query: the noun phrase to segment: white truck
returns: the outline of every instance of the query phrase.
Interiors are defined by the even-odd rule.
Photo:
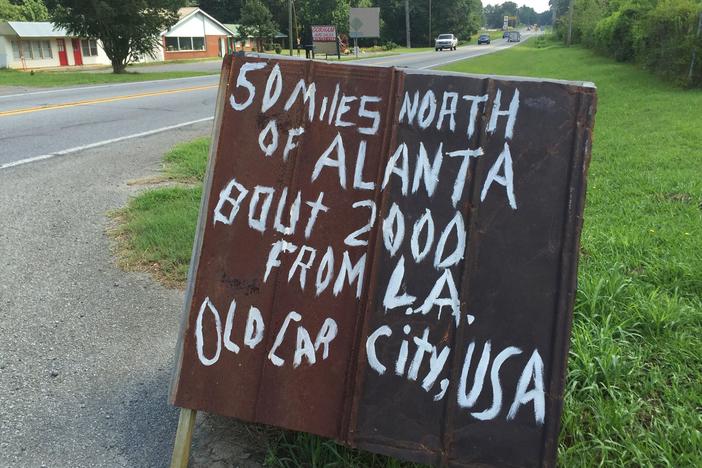
[[[440,34],[435,41],[435,50],[437,51],[445,49],[456,50],[458,41],[456,37],[452,34]]]

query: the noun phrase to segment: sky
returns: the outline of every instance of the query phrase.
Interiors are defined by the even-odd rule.
[[[538,13],[545,12],[543,11],[549,10],[549,5],[548,0],[511,0],[519,6],[525,5],[530,7],[534,9]],[[503,3],[508,0],[483,0],[483,5],[497,5]]]

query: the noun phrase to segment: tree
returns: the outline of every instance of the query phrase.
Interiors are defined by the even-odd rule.
[[[265,4],[260,0],[247,0],[241,10],[241,25],[239,29],[239,33],[242,39],[249,37],[255,37],[258,51],[263,51],[263,38],[269,38],[275,34],[277,27],[273,21],[271,12]]]
[[[0,21],[47,21],[49,18],[47,7],[42,0],[24,0],[12,2],[9,0],[0,0]]]
[[[26,21],[49,21],[49,16],[48,9],[42,0],[23,0],[19,7],[22,15]]]
[[[14,21],[23,19],[20,8],[17,6],[9,2],[9,0],[0,0],[0,21]]]
[[[70,34],[81,37],[97,38],[101,41],[106,54],[111,61],[114,73],[123,73],[128,64],[135,61],[141,56],[148,55],[155,58],[154,50],[160,43],[160,34],[178,21],[178,9],[184,4],[184,0],[54,0],[53,10],[51,14],[51,22],[66,29]]]
[[[240,19],[240,14],[243,1],[241,0],[199,0],[199,7],[222,23],[237,23]],[[287,9],[284,10],[287,16]]]

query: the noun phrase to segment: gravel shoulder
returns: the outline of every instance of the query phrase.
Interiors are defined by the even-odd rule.
[[[141,467],[168,466],[177,420],[177,410],[169,405],[167,397],[183,299],[182,292],[162,287],[144,273],[125,273],[116,266],[111,252],[112,242],[105,233],[111,222],[105,213],[123,206],[130,196],[145,187],[129,185],[128,181],[159,172],[162,155],[176,142],[209,134],[210,124],[198,124],[186,128],[0,171],[0,330],[0,446],[0,466]],[[249,448],[251,432],[230,421],[199,414],[193,447],[194,466],[215,466],[225,460],[238,466],[259,466],[260,455]]]

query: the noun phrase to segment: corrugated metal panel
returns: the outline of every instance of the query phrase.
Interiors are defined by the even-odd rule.
[[[444,466],[554,466],[576,276],[585,187],[596,101],[592,84],[412,71],[285,59],[227,58],[224,62],[211,156],[186,301],[186,310],[171,397],[176,405],[335,438],[349,445],[410,460]],[[351,263],[366,265],[351,288]],[[334,323],[333,344],[323,345],[329,337],[328,319]],[[372,96],[370,109],[360,103]]]
[[[21,22],[11,21],[13,22],[8,22],[9,26],[13,29],[20,38],[49,37],[68,37],[68,34],[65,29],[56,26],[49,22]]]

